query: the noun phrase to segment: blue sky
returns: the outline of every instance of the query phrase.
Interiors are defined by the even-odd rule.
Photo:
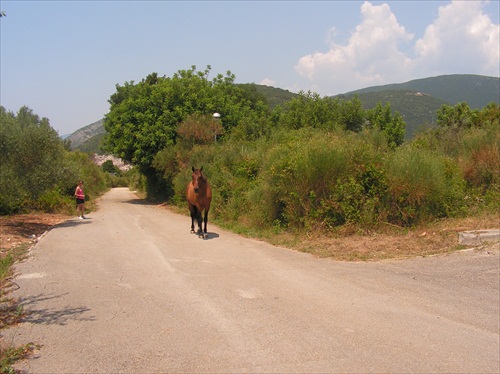
[[[414,79],[447,74],[477,74],[500,77],[499,1],[185,1],[44,1],[0,0],[0,9],[8,15],[0,19],[0,105],[15,113],[25,104],[37,115],[47,118],[61,136],[101,119],[109,110],[108,98],[115,92],[115,85],[133,81],[138,82],[153,72],[168,76],[194,65],[201,71],[211,64],[211,77],[229,70],[236,75],[236,82],[264,84],[296,92],[312,90],[323,96],[337,94],[375,85],[405,82]]]

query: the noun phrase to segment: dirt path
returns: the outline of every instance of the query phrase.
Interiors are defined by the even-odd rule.
[[[190,219],[141,202],[127,189],[113,189],[103,197],[99,210],[83,221],[72,219],[61,224],[44,236],[34,248],[29,259],[17,266],[16,282],[20,287],[15,294],[30,312],[25,322],[5,332],[3,338],[16,344],[32,342],[43,345],[32,359],[17,364],[16,368],[30,372],[72,373],[77,372],[357,372],[499,372],[499,250],[460,252],[452,255],[375,263],[346,263],[323,259],[243,238],[209,224],[210,239],[204,241],[189,233]]]

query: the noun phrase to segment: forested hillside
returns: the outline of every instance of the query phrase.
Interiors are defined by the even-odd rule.
[[[349,99],[357,95],[365,109],[372,109],[379,103],[384,104],[389,103],[393,112],[398,111],[406,123],[405,139],[411,139],[421,128],[436,127],[437,111],[442,105],[454,105],[464,101],[472,108],[482,108],[491,102],[500,103],[500,93],[499,78],[474,75],[448,75],[415,80],[404,83],[370,87],[336,96],[340,98]],[[287,90],[263,85],[252,84],[235,84],[245,91],[247,96],[257,100],[264,101],[272,109],[282,105],[298,95]],[[78,130],[67,138],[71,141],[71,147],[82,151],[100,153],[99,145],[105,131],[102,119],[90,125]]]
[[[256,90],[264,96],[272,109],[276,107],[277,105],[281,105],[298,95],[295,93],[293,93],[287,90],[282,89],[269,86],[261,85],[256,85]]]
[[[379,103],[390,103],[392,110],[400,113],[406,123],[406,129],[405,138],[410,139],[422,128],[435,127],[437,120],[437,110],[443,105],[450,104],[431,95],[415,91],[399,90],[386,90],[356,94],[362,102],[365,109],[373,108]],[[353,95],[346,95],[345,98],[353,97]]]
[[[472,109],[480,109],[492,102],[500,105],[500,78],[475,75],[445,75],[440,76],[414,80],[404,83],[370,87],[346,93],[347,97],[354,94],[363,94],[384,91],[414,91],[433,96],[451,105],[466,102]]]
[[[74,150],[81,150],[85,152],[89,151],[93,151],[97,152],[96,149],[98,149],[99,140],[105,132],[103,124],[103,118],[97,121],[74,132],[64,140],[70,142],[70,148]],[[90,144],[84,145],[87,141],[91,140]],[[90,140],[96,137],[97,135],[99,139]]]

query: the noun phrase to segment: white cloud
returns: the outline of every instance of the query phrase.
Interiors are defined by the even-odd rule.
[[[308,80],[312,90],[325,95],[335,94],[373,85],[401,82],[416,78],[440,74],[470,73],[499,76],[499,25],[493,24],[491,20],[482,10],[485,2],[475,1],[454,1],[449,4],[439,8],[438,18],[427,28],[423,37],[414,43],[414,35],[406,31],[405,27],[400,25],[388,4],[374,5],[366,1],[361,7],[362,20],[345,44],[337,44],[333,39],[335,32],[333,28],[330,33],[329,50],[307,55],[300,58],[295,68],[300,75]],[[409,43],[413,43],[415,56],[402,52]]]
[[[295,67],[296,71],[301,75],[308,78],[312,84],[324,87],[332,87],[321,94],[328,94],[344,92],[356,86],[360,87],[369,85],[382,84],[389,76],[394,77],[404,73],[411,62],[409,58],[399,51],[398,44],[410,42],[414,36],[408,32],[399,23],[387,4],[375,6],[366,1],[361,8],[362,20],[348,40],[347,45],[342,45],[330,40],[330,50],[325,53],[319,52],[314,54],[303,56]]]
[[[485,2],[471,1],[454,1],[447,5],[439,8],[438,18],[432,24],[428,26],[423,37],[415,43],[415,69],[425,74],[471,73],[498,76],[500,67],[500,25],[492,23],[491,19],[481,11]]]
[[[270,86],[275,87],[276,85],[276,81],[266,78],[264,79],[259,83],[262,85]]]

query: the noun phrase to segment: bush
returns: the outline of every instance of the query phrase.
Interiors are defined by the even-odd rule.
[[[64,152],[64,146],[56,131],[50,127],[48,119],[44,118],[41,119],[26,107],[22,107],[16,115],[6,112],[4,108],[0,106],[0,118],[2,142],[0,149],[0,157],[2,161],[2,181],[0,185],[0,214],[13,213],[36,204],[37,199],[47,191],[52,189],[57,183],[60,173],[63,168]]]
[[[426,150],[409,146],[400,148],[386,160],[385,167],[387,171],[388,191],[388,217],[389,221],[397,224],[410,225],[421,221],[450,216],[458,214],[463,206],[464,190],[464,183],[456,163],[451,159]]]
[[[389,144],[388,135],[378,127],[354,132],[335,129],[330,131],[309,126],[295,130],[276,127],[267,136],[250,141],[240,134],[215,144],[190,147],[176,146],[159,154],[155,160],[160,171],[170,170],[174,194],[172,202],[185,206],[185,190],[191,176],[191,166],[203,167],[213,189],[211,217],[239,231],[247,231],[254,228],[260,231],[289,229],[298,230],[333,230],[341,224],[368,230],[386,222],[406,226],[440,218],[459,216],[471,211],[472,207],[498,207],[500,203],[499,162],[499,130],[495,123],[489,122],[481,126],[462,128],[441,128],[421,134],[411,143],[394,149],[394,144]],[[451,140],[444,146],[443,140]]]
[[[96,165],[88,154],[79,152],[68,152],[66,155],[65,170],[65,178],[59,182],[59,184],[66,195],[73,197],[74,191],[79,180],[83,180],[84,182],[86,198],[93,198],[94,196],[98,196],[108,189],[106,182],[105,174],[100,167]]]
[[[74,208],[74,203],[72,198],[67,195],[63,196],[59,190],[53,189],[54,190],[47,191],[42,195],[39,198],[37,202],[37,209],[42,211],[51,213],[58,212],[71,212]]]
[[[460,165],[464,173],[466,181],[470,187],[476,188],[480,187],[486,190],[491,188],[495,185],[500,185],[500,133],[498,124],[492,124],[481,128],[465,131],[460,142],[457,144],[458,150],[457,152]]]

